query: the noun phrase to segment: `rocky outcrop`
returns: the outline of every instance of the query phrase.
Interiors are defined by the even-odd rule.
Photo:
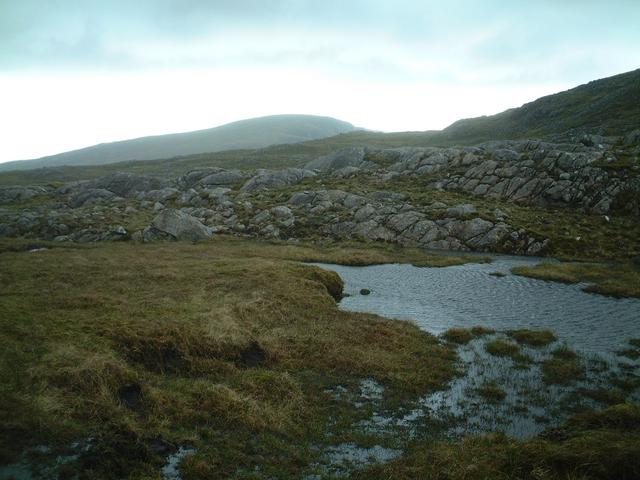
[[[200,168],[173,179],[118,173],[96,179],[70,183],[56,190],[50,187],[0,187],[0,201],[26,206],[20,211],[14,205],[0,210],[0,236],[20,236],[77,241],[123,240],[131,237],[124,226],[150,223],[149,227],[132,235],[141,240],[175,239],[194,240],[207,238],[218,232],[246,236],[287,239],[324,237],[385,242],[414,247],[468,251],[501,252],[534,255],[543,254],[550,244],[548,239],[514,226],[517,217],[507,204],[562,207],[603,215],[603,221],[609,222],[611,214],[639,214],[640,180],[637,164],[640,147],[630,147],[620,159],[611,147],[601,147],[599,139],[590,137],[588,142],[557,144],[534,141],[486,143],[475,147],[367,149],[347,149],[316,159],[303,169],[291,168],[277,171],[259,170],[252,176],[240,171],[217,168]],[[499,208],[478,199],[502,199]],[[632,165],[622,169],[614,168],[621,159]],[[302,186],[293,187],[311,176],[317,179]],[[352,181],[336,180],[336,176],[347,177],[358,175]],[[346,190],[323,188],[333,183]],[[461,198],[453,204],[442,203],[449,198]],[[454,196],[441,190],[455,191]],[[39,195],[37,203],[29,201]],[[370,191],[372,185],[381,190]]]
[[[325,156],[321,157],[310,162],[305,165],[305,169],[310,170],[315,170],[325,172],[327,171],[343,169],[348,167],[361,168],[364,162],[365,152],[364,148],[347,148],[335,152]]]
[[[355,238],[368,241],[381,241],[398,244],[409,247],[469,251],[498,251],[532,255],[542,253],[549,243],[547,239],[534,237],[523,230],[517,231],[501,220],[488,220],[480,217],[473,205],[461,205],[448,210],[443,219],[440,215],[431,217],[407,203],[381,202],[376,198],[359,196],[340,191],[306,191],[293,194],[288,203],[293,209],[299,224],[304,225],[306,219],[322,213],[322,224],[317,226],[326,235],[339,239]],[[386,194],[383,198],[393,197]]]
[[[640,193],[640,181],[620,175],[605,167],[617,160],[613,152],[595,147],[591,148],[581,144],[552,144],[540,141],[524,141],[520,142],[490,142],[477,147],[455,148],[418,148],[382,150],[376,155],[393,162],[388,171],[404,176],[409,175],[419,176],[426,175],[434,177],[429,188],[462,191],[476,195],[510,200],[517,203],[544,207],[555,206],[582,208],[586,211],[601,214],[608,213],[620,198],[626,203],[619,206],[630,212],[638,214],[639,207],[637,198]],[[629,201],[628,196],[637,197]]]
[[[7,187],[0,187],[0,205],[17,202],[23,202],[39,195],[43,195],[47,194],[49,190],[47,188],[39,186],[29,186],[25,187],[19,186],[11,186]]]
[[[167,239],[174,240],[187,240],[192,241],[203,240],[211,237],[213,233],[211,229],[203,224],[196,218],[179,210],[167,209],[156,216],[150,226],[142,232],[142,239],[145,241],[151,241]]]

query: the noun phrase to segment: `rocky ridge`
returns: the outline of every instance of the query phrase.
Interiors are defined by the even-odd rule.
[[[503,199],[517,205],[573,209],[586,214],[640,216],[640,176],[638,172],[639,143],[590,137],[575,143],[551,143],[534,140],[491,142],[472,147],[371,149],[367,148],[349,148],[315,159],[301,168],[249,171],[208,168],[190,171],[176,178],[163,178],[120,172],[91,180],[70,183],[58,188],[52,186],[0,187],[0,236],[20,236],[60,241],[89,241],[122,240],[154,241],[164,239],[203,240],[216,232],[255,237],[289,239],[311,238],[356,239],[435,249],[488,252],[493,251],[532,255],[544,254],[551,240],[511,224],[508,214],[497,209],[490,215],[477,213],[473,199]],[[460,192],[469,202],[451,205],[436,201],[426,205],[412,204],[402,192],[382,189],[361,194],[329,187],[337,179],[355,188],[371,180],[382,186],[404,178],[427,192]]]

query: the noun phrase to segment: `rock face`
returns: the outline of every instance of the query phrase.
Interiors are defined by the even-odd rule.
[[[156,216],[150,226],[143,232],[143,240],[148,241],[165,239],[184,240],[196,241],[210,238],[213,234],[211,229],[203,224],[196,218],[181,211],[172,209],[166,209]]]

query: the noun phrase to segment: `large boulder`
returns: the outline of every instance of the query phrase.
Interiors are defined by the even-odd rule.
[[[194,217],[181,211],[173,209],[166,209],[156,216],[149,227],[144,231],[143,236],[146,241],[162,239],[185,240],[195,241],[210,238],[213,234],[212,230]]]
[[[109,190],[99,188],[95,189],[92,189],[80,191],[72,195],[69,200],[69,205],[73,208],[77,208],[110,202],[119,197],[116,194]]]
[[[305,169],[312,170],[327,171],[343,169],[347,167],[360,167],[364,161],[365,152],[363,148],[352,147],[340,150],[314,160],[305,165]]]
[[[219,172],[210,174],[199,181],[199,185],[209,186],[232,185],[238,183],[246,177],[241,172],[234,170],[229,171],[225,170]]]

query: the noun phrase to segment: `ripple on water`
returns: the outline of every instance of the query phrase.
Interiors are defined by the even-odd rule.
[[[362,267],[351,267],[322,264],[317,265],[337,272],[345,282],[345,292],[352,295],[341,300],[340,307],[345,310],[376,313],[391,318],[412,320],[421,328],[434,334],[439,334],[450,328],[457,327],[465,328],[481,325],[500,330],[519,328],[552,329],[563,340],[581,351],[603,353],[617,348],[633,337],[637,337],[640,324],[640,299],[617,299],[582,291],[584,284],[568,285],[509,274],[512,267],[537,264],[541,260],[522,257],[495,256],[491,264],[470,264],[441,268],[424,268],[400,264],[391,264]],[[358,294],[363,287],[372,291],[366,296]],[[504,277],[491,276],[492,271],[504,273]]]

